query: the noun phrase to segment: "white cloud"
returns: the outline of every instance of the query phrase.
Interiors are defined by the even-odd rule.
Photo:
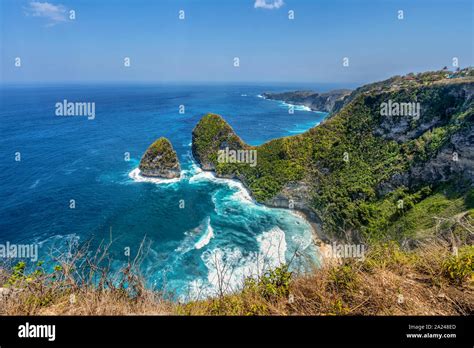
[[[47,26],[53,26],[59,23],[68,21],[67,13],[67,9],[62,5],[56,5],[46,2],[30,1],[28,5],[25,9],[26,10],[26,14],[35,17],[39,17],[44,18],[48,20]]]
[[[284,5],[284,1],[282,0],[255,0],[254,8],[273,9],[278,9]]]

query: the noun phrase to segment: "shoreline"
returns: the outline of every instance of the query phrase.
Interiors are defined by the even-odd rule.
[[[274,206],[264,203],[258,202],[253,195],[252,192],[245,182],[241,180],[236,176],[228,177],[222,176],[218,176],[216,172],[212,170],[206,170],[202,169],[198,163],[194,162],[203,172],[208,172],[212,174],[215,178],[222,179],[231,180],[240,184],[244,188],[254,204],[262,205],[268,208],[277,209],[284,209],[306,221],[309,225],[311,229],[312,242],[314,246],[318,249],[318,256],[322,264],[326,259],[327,249],[331,247],[330,244],[326,243],[321,237],[319,230],[320,230],[320,226],[310,217],[308,213],[302,210],[295,209],[291,209],[283,207]]]
[[[192,165],[196,166],[199,170],[196,174],[203,173],[210,173],[215,179],[228,180],[241,187],[246,192],[246,199],[248,199],[254,204],[273,209],[282,209],[286,210],[292,214],[297,216],[307,222],[311,229],[311,238],[312,244],[318,249],[318,257],[321,263],[322,264],[326,259],[326,252],[330,245],[321,238],[320,225],[312,219],[308,213],[302,210],[276,206],[260,202],[257,201],[253,195],[252,192],[245,182],[236,176],[228,177],[224,176],[220,176],[213,170],[204,170],[193,158]],[[177,179],[151,178],[145,177],[141,175],[139,169],[136,168],[127,174],[129,178],[136,182],[145,182],[157,184],[172,184],[177,183],[187,176],[184,175]]]
[[[271,98],[266,97],[260,94],[259,97],[265,100],[268,100],[280,102],[290,107],[292,106],[295,107],[301,107],[306,108],[300,111],[304,111],[313,112],[317,112],[328,113],[325,111],[317,110],[313,108],[310,106],[306,105],[303,103],[293,104],[295,103],[290,103],[288,100]]]
[[[313,222],[308,215],[308,214],[303,211],[294,209],[289,209],[294,214],[307,221],[311,228],[312,234],[312,240],[313,244],[318,250],[318,256],[322,266],[327,259],[326,255],[328,254],[328,249],[332,247],[330,244],[323,241],[320,236],[318,232],[319,227],[317,223]]]

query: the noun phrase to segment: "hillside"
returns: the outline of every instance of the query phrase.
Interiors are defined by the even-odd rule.
[[[473,208],[474,150],[474,127],[474,80],[472,69],[465,69],[454,76],[443,71],[396,78],[364,86],[354,91],[347,99],[345,106],[323,123],[300,135],[275,139],[255,148],[238,142],[237,150],[243,147],[255,149],[259,155],[256,167],[251,167],[244,163],[218,163],[212,155],[216,149],[233,148],[229,138],[238,138],[221,116],[210,114],[205,116],[196,127],[207,137],[194,136],[193,143],[208,141],[210,152],[199,150],[193,145],[196,160],[215,170],[218,176],[239,178],[248,188],[257,201],[273,206],[299,209],[320,225],[320,234],[323,239],[372,240],[398,240],[413,239],[413,228],[405,228],[406,215],[429,198],[443,196],[446,204],[435,207],[430,213],[431,220],[437,214],[442,214],[453,201],[462,201],[452,213],[461,213]],[[391,104],[394,115],[384,115],[382,107]],[[413,103],[413,115],[400,115],[403,108],[407,109]]]

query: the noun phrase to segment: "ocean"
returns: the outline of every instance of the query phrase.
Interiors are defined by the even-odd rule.
[[[322,121],[327,114],[296,107],[293,114],[288,114],[288,106],[282,102],[263,99],[260,93],[313,88],[324,91],[338,86],[244,85],[123,84],[3,85],[0,89],[0,197],[0,242],[39,244],[39,259],[54,264],[54,253],[72,244],[91,240],[91,248],[113,237],[110,253],[114,260],[113,267],[118,268],[131,257],[135,256],[143,239],[149,244],[141,268],[149,286],[187,299],[212,295],[221,290],[223,282],[219,281],[220,267],[225,267],[224,280],[226,292],[237,290],[246,276],[255,276],[291,260],[290,267],[294,272],[302,272],[318,264],[318,252],[312,241],[312,231],[307,221],[290,211],[271,208],[255,203],[239,182],[215,178],[212,173],[202,172],[194,162],[191,153],[191,132],[201,117],[209,112],[222,115],[242,139],[252,145],[261,144],[273,138],[301,133]],[[141,157],[148,146],[161,136],[168,137],[177,152],[182,166],[182,179],[169,181],[141,178],[136,171]],[[95,118],[55,116],[55,105],[64,101],[95,103]]]

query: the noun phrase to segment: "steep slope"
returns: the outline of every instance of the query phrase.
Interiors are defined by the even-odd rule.
[[[228,123],[220,116],[215,114],[208,114],[203,117],[193,131],[192,136],[192,153],[194,157],[199,163],[204,170],[215,170],[218,165],[218,151],[227,148],[234,150],[240,150],[245,148],[249,148],[235,133]]]
[[[457,182],[460,196],[465,196],[472,190],[474,155],[473,151],[474,139],[474,108],[473,104],[474,80],[472,69],[467,69],[454,78],[446,78],[446,72],[436,72],[392,79],[362,87],[351,94],[350,99],[342,109],[320,125],[300,135],[273,140],[255,148],[258,154],[258,161],[255,167],[240,163],[216,163],[209,154],[226,144],[215,137],[211,147],[200,148],[193,146],[193,152],[199,163],[203,152],[207,150],[205,167],[215,169],[218,176],[239,178],[251,191],[254,197],[259,201],[272,206],[300,209],[322,224],[322,235],[327,238],[342,238],[350,240],[411,237],[403,231],[398,230],[389,236],[390,226],[403,217],[405,213],[419,202],[433,194],[444,182]],[[226,133],[225,140],[238,138],[222,119],[213,133]],[[203,132],[209,119],[206,115],[196,128]],[[200,135],[196,133],[192,143],[201,141]],[[389,115],[381,110],[390,105]],[[467,209],[471,206],[466,203],[461,209]],[[245,147],[240,141],[238,146]]]

